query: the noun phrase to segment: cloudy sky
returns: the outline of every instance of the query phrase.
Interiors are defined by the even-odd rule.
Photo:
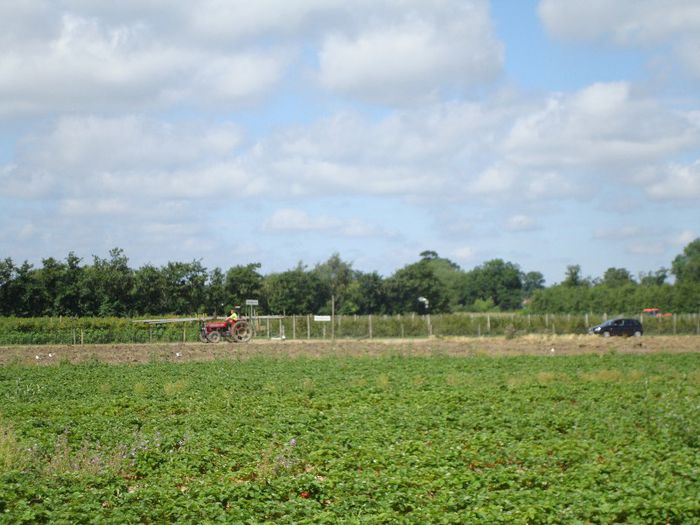
[[[230,0],[172,1],[0,0],[0,256],[39,264],[44,257],[64,258],[71,250],[89,263],[93,254],[105,258],[111,247],[123,247],[133,266],[199,259],[210,269],[260,261],[264,273],[291,269],[299,260],[311,266],[338,252],[358,269],[389,274],[431,249],[469,269],[489,259],[501,258],[544,273],[549,285],[561,280],[568,264],[581,264],[584,275],[599,276],[611,265],[637,272],[667,267],[687,243],[700,235],[700,4],[695,0],[354,0]]]

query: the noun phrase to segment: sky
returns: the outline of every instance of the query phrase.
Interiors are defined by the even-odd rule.
[[[563,280],[567,265],[580,264],[583,276],[601,276],[608,267],[626,267],[633,275],[666,267],[700,232],[700,3],[695,0],[358,0],[203,0],[195,2],[160,0],[0,0],[0,257],[40,265],[44,257],[63,259],[72,251],[88,263],[122,247],[132,267],[198,260],[209,269],[259,262],[264,275],[325,261],[335,252],[359,270],[389,275],[431,249],[468,270],[496,257],[518,264],[523,271],[541,271],[549,285]]]

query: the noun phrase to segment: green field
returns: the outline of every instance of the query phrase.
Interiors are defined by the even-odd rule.
[[[567,357],[404,357],[390,353],[385,357],[255,358],[204,363],[152,363],[139,365],[69,364],[42,367],[12,365],[0,369],[0,522],[7,523],[490,523],[700,523],[700,354],[598,355]]]

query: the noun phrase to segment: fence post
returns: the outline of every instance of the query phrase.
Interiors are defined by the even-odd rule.
[[[307,314],[307,339],[311,339],[311,329],[310,316],[311,315]]]
[[[490,314],[487,313],[487,333],[489,334],[491,333],[491,329]]]
[[[368,323],[369,337],[371,340],[373,336],[372,327],[372,316],[370,313],[368,317]]]
[[[80,336],[80,344],[83,345],[84,343],[84,331],[81,327]]]
[[[677,316],[674,312],[672,319],[673,319],[673,334],[676,335],[677,329]]]
[[[296,315],[293,315],[292,323],[292,339],[296,339]]]

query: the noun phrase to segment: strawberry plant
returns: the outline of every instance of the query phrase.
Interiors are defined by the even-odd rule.
[[[65,364],[53,367],[8,366],[0,368],[0,523],[96,522],[115,523],[205,522],[280,523],[699,523],[700,433],[700,354],[594,355],[568,357],[403,357],[389,354],[385,357],[257,358],[201,363],[152,363],[141,365]]]

